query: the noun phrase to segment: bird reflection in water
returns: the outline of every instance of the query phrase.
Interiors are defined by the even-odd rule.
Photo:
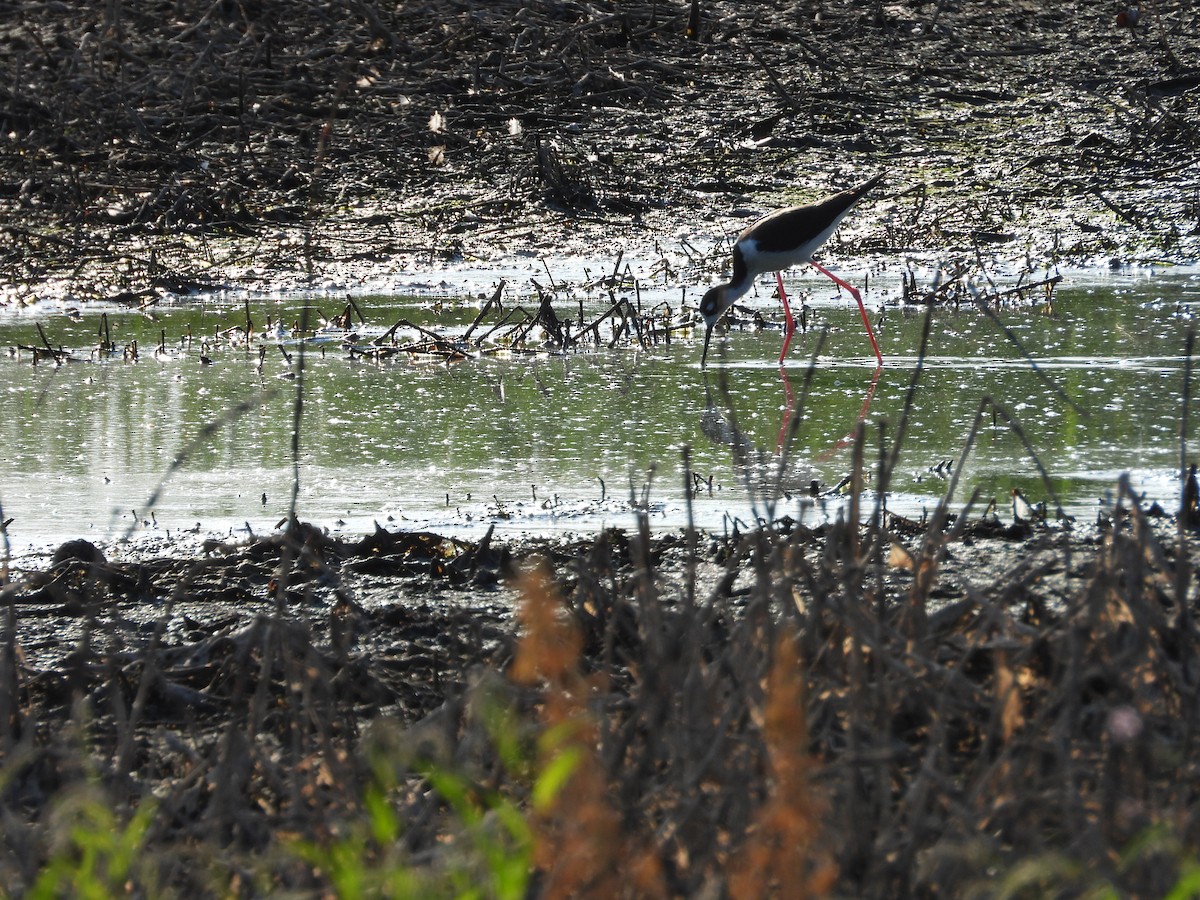
[[[746,488],[754,515],[760,520],[775,521],[779,500],[789,501],[796,495],[811,501],[830,495],[830,491],[822,488],[822,463],[826,463],[852,443],[859,422],[867,419],[883,367],[876,367],[866,387],[860,409],[843,436],[815,455],[800,455],[795,452],[794,441],[804,414],[815,369],[815,361],[820,351],[819,345],[797,394],[784,368],[780,366],[779,373],[783,390],[782,417],[773,451],[759,446],[739,425],[726,371],[722,370],[715,384],[706,372],[704,378],[706,401],[701,416],[701,430],[714,444],[730,447],[734,471]]]

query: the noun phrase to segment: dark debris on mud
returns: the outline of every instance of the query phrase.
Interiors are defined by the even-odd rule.
[[[733,227],[727,218],[855,183],[868,173],[887,171],[887,206],[850,239],[856,252],[931,254],[948,268],[1028,255],[1033,268],[1067,262],[1196,258],[1198,149],[1200,132],[1200,11],[1188,0],[1161,0],[1121,19],[1111,1],[950,3],[536,3],[354,4],[169,2],[101,5],[42,0],[4,5],[0,44],[8,76],[0,86],[0,271],[7,301],[68,294],[72,299],[338,281],[521,253],[613,255],[614,243],[653,260],[669,246],[682,266]]]
[[[1111,889],[1156,896],[1175,883],[1200,845],[1200,772],[1192,762],[1197,706],[1195,550],[1189,529],[1150,515],[1125,488],[1114,519],[1095,531],[965,518],[944,534],[903,520],[811,529],[787,520],[740,535],[651,534],[644,516],[637,531],[507,546],[380,529],[358,541],[336,540],[303,523],[239,545],[212,543],[201,558],[112,561],[86,540],[64,544],[48,569],[21,573],[2,589],[6,615],[0,712],[5,828],[0,860],[5,885],[27,887],[57,846],[42,825],[51,801],[94,784],[121,810],[155,798],[154,822],[129,883],[165,886],[195,896],[328,889],[330,873],[290,848],[296,840],[336,845],[385,795],[405,829],[397,844],[356,844],[363,867],[400,859],[436,895],[471,846],[448,798],[429,787],[430,764],[462,775],[485,807],[501,794],[530,812],[532,896],[933,896],[996,895],[1019,879],[1054,893]],[[519,733],[528,748],[573,746],[583,762],[555,801],[532,801],[530,773],[506,745]],[[519,731],[497,733],[497,714]]]

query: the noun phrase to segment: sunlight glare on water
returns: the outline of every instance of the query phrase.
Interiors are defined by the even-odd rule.
[[[776,366],[779,332],[747,330],[715,335],[708,370],[698,368],[701,333],[644,351],[600,350],[561,356],[491,357],[456,363],[350,361],[336,341],[308,350],[301,444],[300,518],[354,535],[381,525],[479,534],[490,523],[515,531],[582,530],[632,523],[628,500],[646,489],[656,527],[677,527],[686,521],[682,449],[691,447],[697,520],[718,529],[766,511],[788,406],[804,397],[808,357],[818,341],[816,328],[797,336],[786,371]],[[0,320],[0,347],[40,345],[35,323],[82,361],[33,365],[27,350],[5,356],[0,394],[0,500],[15,549],[77,537],[109,539],[127,530],[242,535],[272,530],[288,511],[292,483],[291,434],[296,383],[280,348],[270,345],[260,372],[258,352],[221,345],[218,332],[245,319],[242,305],[209,302],[158,308],[154,319],[109,307],[109,325],[119,346],[138,340],[139,360],[94,359],[101,312],[85,308],[77,321],[58,314],[6,312]],[[1117,475],[1129,470],[1134,487],[1170,510],[1177,506],[1184,335],[1200,297],[1196,276],[1151,279],[1110,278],[1058,290],[1052,309],[1027,305],[1002,312],[1005,323],[1039,363],[1043,379],[988,319],[974,309],[937,309],[888,508],[918,518],[946,490],[949,463],[958,460],[985,394],[1014,416],[1071,513],[1091,520],[1110,500]],[[814,479],[825,492],[850,474],[854,425],[865,408],[867,469],[877,468],[880,434],[890,447],[915,365],[924,310],[889,307],[879,336],[886,363],[873,385],[874,363],[852,305],[837,303],[812,308],[816,325],[829,327],[828,343],[813,372],[794,449],[783,472],[776,514],[820,518],[808,491]],[[1005,512],[1013,487],[1035,500],[1049,498],[1020,437],[989,409],[961,474],[960,503],[975,489]],[[433,311],[428,302],[399,297],[363,297],[357,302],[370,318],[367,337],[403,317],[435,329],[469,324],[478,307]],[[293,321],[304,300],[253,302],[257,320]],[[187,345],[187,329],[208,336],[211,365],[202,365],[200,338]],[[153,510],[146,503],[164,477],[166,484]],[[152,354],[165,329],[167,354]],[[837,494],[818,502],[836,509]]]

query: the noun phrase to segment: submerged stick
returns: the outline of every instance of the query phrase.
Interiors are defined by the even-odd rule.
[[[494,304],[499,309],[501,295],[506,283],[504,279],[501,279],[493,294],[486,302],[472,323],[467,329],[463,336],[463,341],[469,341],[471,335]],[[552,278],[551,282],[553,286]]]
[[[508,310],[496,324],[476,340],[476,346],[480,346],[485,341],[489,339],[491,335],[509,323],[509,322],[516,314],[524,314],[528,320],[529,312],[519,305]],[[513,328],[520,328],[520,323]]]
[[[431,341],[438,342],[443,342],[447,340],[444,337],[433,331],[416,324],[406,319],[400,319],[384,334],[372,341],[373,344],[379,345],[388,340],[393,338],[396,331],[403,327],[411,328],[417,331]]]
[[[61,350],[55,350],[48,340],[40,322],[36,323],[37,330],[45,347],[47,352],[56,360],[56,362],[61,364],[62,360],[62,354]]]
[[[103,332],[103,341],[101,345],[102,352],[110,352],[114,349],[111,339],[108,315],[105,311],[102,315],[101,321]]]

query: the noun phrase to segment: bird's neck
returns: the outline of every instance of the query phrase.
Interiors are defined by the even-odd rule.
[[[725,286],[725,299],[727,304],[733,302],[749,291],[752,285],[753,277],[748,269],[742,248],[735,244],[732,254],[733,269],[731,279]]]

